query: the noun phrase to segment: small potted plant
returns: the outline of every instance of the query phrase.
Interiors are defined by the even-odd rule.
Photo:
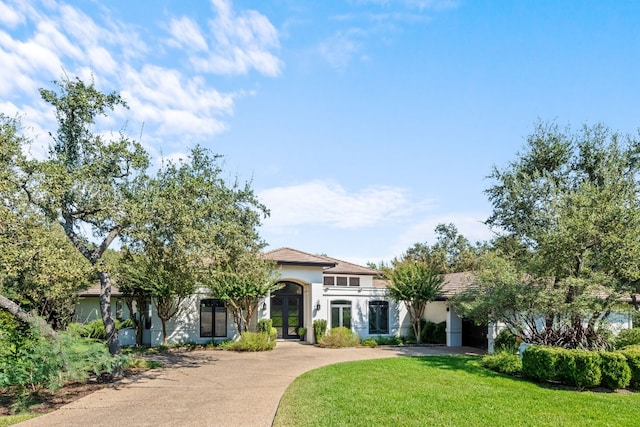
[[[306,332],[307,331],[305,327],[299,327],[297,331],[300,338],[300,341],[304,341]]]

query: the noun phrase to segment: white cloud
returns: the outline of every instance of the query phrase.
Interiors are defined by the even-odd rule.
[[[24,22],[24,16],[17,11],[18,10],[13,9],[7,4],[0,2],[0,23],[10,28],[13,28],[20,24]]]
[[[409,195],[405,189],[383,186],[365,188],[357,192],[351,193],[338,184],[317,180],[297,185],[268,189],[259,193],[259,197],[271,211],[271,216],[265,222],[265,227],[293,227],[308,224],[324,224],[332,227],[349,229],[374,226],[388,219],[407,215],[411,209]],[[416,204],[414,208],[424,206]]]
[[[176,45],[189,49],[199,51],[204,51],[208,50],[207,42],[202,34],[200,29],[196,22],[186,16],[178,19],[172,19],[170,23],[170,32],[174,39],[170,40]]]
[[[217,116],[233,114],[234,94],[222,94],[214,89],[207,87],[203,80],[196,77],[187,79],[179,71],[151,65],[146,65],[139,71],[129,68],[125,74],[123,82],[124,87],[122,94],[131,108],[130,112],[138,122],[157,124],[159,134],[214,136],[226,130],[226,126]]]
[[[278,32],[265,16],[253,10],[242,11],[237,13],[233,10],[231,3],[226,0],[212,0],[212,4],[217,16],[208,22],[209,33],[204,36],[211,38],[210,49],[202,54],[190,54],[190,60],[197,71],[218,74],[247,74],[252,68],[260,73],[269,76],[275,76],[279,75],[283,66],[282,61],[271,51],[279,48],[279,41]],[[170,29],[174,44],[182,46],[194,42],[201,52],[206,46],[205,40],[202,36],[202,32],[195,22],[182,18],[173,21]]]
[[[355,28],[345,31],[338,31],[331,37],[326,39],[319,44],[318,51],[321,57],[333,68],[339,70],[346,68],[353,58],[359,56],[363,47],[362,43],[359,39],[362,35],[362,31]]]
[[[123,120],[131,119],[134,130],[144,126],[144,138],[156,145],[179,140],[181,145],[201,141],[224,132],[228,128],[223,118],[233,114],[236,99],[252,92],[239,90],[233,93],[222,93],[210,85],[201,74],[187,75],[175,68],[168,68],[152,62],[146,55],[148,46],[136,29],[111,17],[107,8],[103,6],[101,15],[89,16],[81,10],[65,3],[49,0],[42,2],[21,1],[2,3],[0,26],[0,95],[24,114],[31,104],[47,108],[39,98],[38,87],[51,87],[50,81],[59,79],[64,72],[71,78],[78,76],[86,81],[93,79],[100,90],[117,89],[130,106],[129,112],[118,111],[108,119],[99,121],[101,125],[120,127]],[[213,49],[213,55],[200,58],[214,68],[216,62],[231,72],[246,72],[250,67],[268,75],[278,75],[282,63],[269,51],[278,47],[278,34],[266,17],[252,11],[233,11],[230,3],[223,1],[213,1],[216,14],[209,39],[220,46]],[[171,20],[167,25],[174,37],[174,47],[182,48],[188,56],[208,50],[207,40],[194,21],[187,17]],[[34,121],[37,129],[51,129],[51,124],[45,116],[27,118]],[[16,22],[24,23],[22,35],[17,36],[8,30]],[[149,39],[152,47],[167,41],[160,39]]]

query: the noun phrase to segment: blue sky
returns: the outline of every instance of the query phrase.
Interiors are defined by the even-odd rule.
[[[65,73],[94,79],[102,91],[119,90],[131,106],[99,124],[105,129],[119,130],[124,123],[155,157],[178,158],[197,142],[225,156],[225,171],[249,181],[272,213],[260,230],[270,249],[286,246],[357,262],[389,260],[416,242],[432,242],[435,225],[452,222],[472,241],[489,239],[492,233],[482,224],[492,209],[483,192],[491,183],[485,179],[494,164],[502,167],[515,158],[537,119],[576,127],[601,121],[619,132],[636,134],[640,116],[640,32],[637,28],[640,1],[538,1],[422,0],[268,1],[55,1],[0,0],[0,112],[21,115],[34,140],[31,155],[42,156],[48,143],[47,131],[55,128],[52,112],[38,97],[38,90]]]

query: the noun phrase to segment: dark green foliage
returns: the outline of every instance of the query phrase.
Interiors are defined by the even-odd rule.
[[[614,345],[616,349],[620,349],[626,347],[630,345],[640,345],[640,327],[635,327],[631,329],[625,329],[621,330],[615,339]]]
[[[374,338],[376,339],[375,340],[378,345],[399,345],[403,344],[403,342],[401,338],[396,336],[378,336]]]
[[[435,323],[433,322],[427,321],[424,326],[422,330],[422,342],[430,344],[446,344],[446,322]]]
[[[319,343],[323,338],[326,333],[327,329],[327,320],[323,319],[318,319],[313,321],[313,325],[314,335],[316,343]]]
[[[602,375],[601,382],[603,386],[613,390],[627,387],[629,385],[631,378],[631,370],[626,358],[622,353],[616,352],[600,352],[601,364],[601,371]]]
[[[600,384],[602,376],[600,366],[601,361],[599,353],[585,350],[573,350],[562,350],[559,355],[556,367],[557,373],[557,379],[568,385],[580,388],[591,387],[595,387]]]
[[[437,323],[421,319],[420,322],[421,343],[428,344],[446,344],[446,322]],[[408,334],[408,339],[410,342],[417,343],[418,341],[415,336],[414,328],[410,328]]]
[[[495,352],[507,352],[513,354],[518,352],[518,340],[516,336],[507,328],[503,328],[498,334],[495,340]]]
[[[631,389],[640,390],[640,348],[629,347],[620,351],[626,358],[630,371],[631,376],[629,385]]]
[[[551,381],[556,381],[579,388],[594,387],[600,385],[602,377],[600,353],[592,351],[571,349],[563,349],[558,347],[532,346],[525,350],[522,360],[523,366],[523,376],[540,382]]]
[[[76,331],[81,337],[99,340],[106,340],[106,334],[104,324],[101,319],[96,319],[84,325],[70,325],[69,330]],[[115,321],[116,329],[118,330],[126,328],[133,327],[133,323],[131,319],[127,319],[123,321],[116,319]]]
[[[490,355],[486,355],[481,359],[481,363],[485,368],[512,376],[518,375],[522,373],[522,361],[518,354],[503,351]]]
[[[253,332],[242,332],[240,339],[236,341],[230,341],[222,343],[219,347],[223,349],[243,352],[245,351],[252,352],[272,350],[276,345],[276,341],[272,339],[270,335],[262,332],[255,333]]]
[[[91,376],[115,375],[123,370],[129,362],[129,358],[122,356],[111,356],[106,345],[96,341],[80,337],[74,330],[62,332],[52,338],[46,338],[35,329],[30,329],[16,322],[4,313],[0,313],[0,388],[7,388],[16,397],[19,410],[21,404],[28,401],[30,393],[43,389],[55,390],[68,381],[85,381]]]
[[[258,322],[258,332],[269,333],[273,326],[273,322],[272,319],[260,319]]]
[[[358,335],[350,329],[343,327],[338,327],[336,328],[332,328],[322,339],[319,343],[320,346],[327,347],[335,348],[344,347],[355,347],[360,343],[360,339]]]
[[[522,356],[522,372],[524,376],[535,381],[543,382],[556,379],[556,365],[559,353],[559,349],[550,347],[538,346],[529,346],[524,352]]]

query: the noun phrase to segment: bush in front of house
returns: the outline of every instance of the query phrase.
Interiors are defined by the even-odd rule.
[[[272,350],[276,345],[276,341],[271,338],[270,334],[262,332],[242,332],[242,333],[239,339],[235,341],[228,341],[220,344],[219,348],[226,350],[252,352]]]
[[[603,386],[613,390],[627,387],[630,383],[631,377],[631,370],[625,355],[619,352],[600,352],[601,366],[601,375],[602,373],[601,383]]]
[[[378,345],[399,345],[403,344],[403,342],[401,338],[396,336],[376,336],[374,339]]]
[[[561,349],[558,358],[556,368],[556,379],[568,385],[580,388],[597,387],[601,382],[602,375],[600,367],[601,361],[599,352],[584,350],[575,350]]]
[[[525,377],[538,382],[544,382],[556,379],[556,366],[559,353],[561,349],[543,346],[529,346],[524,352],[522,356],[522,372]]]
[[[486,368],[494,371],[513,376],[520,375],[522,372],[522,361],[517,353],[513,353],[502,351],[494,354],[484,356],[481,360],[481,364]]]
[[[620,351],[625,357],[627,361],[627,365],[629,366],[631,376],[629,385],[631,389],[640,390],[640,346],[631,346],[625,348]]]
[[[368,337],[362,341],[361,345],[373,348],[377,347],[378,344],[375,338],[371,337]]]
[[[341,327],[332,328],[322,339],[319,343],[320,346],[325,347],[335,348],[346,347],[354,347],[360,344],[360,339],[358,335],[349,328]]]
[[[313,327],[314,335],[316,343],[320,343],[325,335],[327,330],[327,320],[323,319],[318,319],[313,321]]]
[[[496,352],[507,352],[513,354],[517,353],[519,345],[518,340],[516,335],[512,333],[510,329],[505,328],[500,331],[495,339],[494,346]]]
[[[77,328],[60,332],[54,337],[46,337],[36,328],[32,328],[20,323],[3,312],[0,312],[0,387],[13,397],[12,410],[19,411],[27,407],[32,393],[45,389],[54,391],[70,381],[85,382],[91,375],[101,379],[109,378],[122,371],[131,362],[131,358],[126,356],[111,356],[106,345],[101,342],[79,336]]]
[[[446,344],[446,322],[441,322],[437,323],[428,321],[424,322],[422,330],[421,329],[422,342],[428,344]]]
[[[628,346],[633,345],[640,345],[640,327],[633,327],[635,328],[621,330],[615,339],[614,343],[615,349],[621,349]]]

